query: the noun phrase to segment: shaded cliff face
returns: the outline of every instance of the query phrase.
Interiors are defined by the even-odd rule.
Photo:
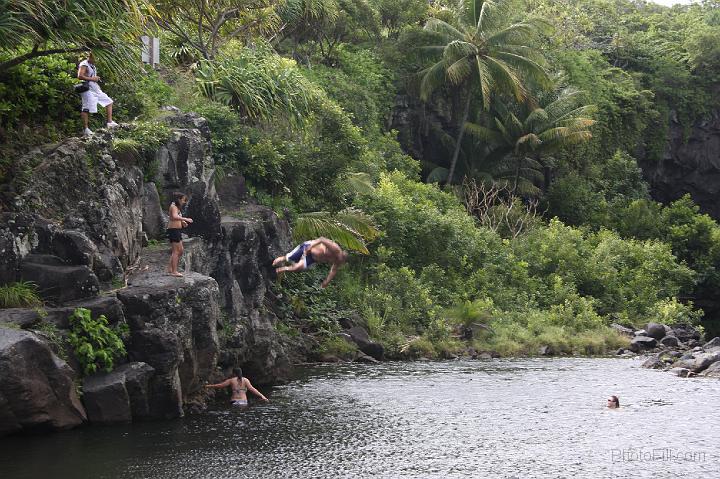
[[[662,160],[658,162],[647,160],[639,162],[645,177],[651,187],[651,194],[657,200],[664,203],[674,201],[688,192],[704,213],[710,214],[715,220],[720,220],[720,202],[717,197],[720,192],[720,111],[715,110],[704,119],[698,122],[688,131],[676,121],[671,121],[668,132],[668,141]]]
[[[216,192],[211,147],[205,119],[191,114],[178,114],[166,119],[173,129],[170,139],[157,153],[158,172],[153,183],[144,183],[141,169],[113,159],[109,132],[87,141],[75,138],[28,153],[21,161],[31,171],[25,185],[13,185],[18,193],[11,211],[0,213],[0,284],[26,279],[37,283],[46,305],[43,315],[28,309],[0,310],[0,332],[4,331],[0,359],[0,433],[71,428],[83,422],[108,423],[144,419],[178,417],[191,408],[203,407],[206,397],[203,384],[225,378],[232,368],[240,366],[257,385],[283,381],[290,369],[288,345],[275,330],[272,259],[290,249],[289,225],[267,208],[247,203],[241,177],[222,184],[228,199],[224,204]],[[105,313],[111,325],[126,323],[130,332],[125,341],[128,355],[112,373],[98,373],[83,379],[84,397],[78,397],[79,366],[70,354],[67,363],[57,358],[58,349],[41,331],[50,323],[62,337],[68,334],[68,317],[78,307],[88,307],[94,317]],[[192,196],[185,215],[195,219],[185,238],[184,278],[173,278],[165,273],[170,250],[163,237],[170,192],[180,190]],[[31,412],[10,398],[35,397],[41,391],[56,399],[52,404],[38,397]],[[26,382],[14,373],[18,364],[27,365]],[[143,249],[148,237],[164,241]],[[47,359],[33,364],[30,356],[40,354]],[[39,388],[43,380],[51,384]]]

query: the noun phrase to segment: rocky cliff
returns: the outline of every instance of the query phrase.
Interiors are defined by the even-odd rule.
[[[676,200],[688,192],[704,212],[720,221],[720,204],[717,200],[720,189],[720,111],[714,109],[707,117],[696,122],[691,128],[687,129],[672,116],[668,130],[667,142],[663,158],[659,161],[644,160],[641,164],[644,174],[651,187],[651,192],[654,198],[665,203]]]
[[[268,209],[246,202],[242,177],[226,178],[219,187],[227,201],[217,193],[209,134],[205,120],[193,114],[173,114],[164,120],[173,129],[170,139],[155,153],[154,181],[148,182],[139,166],[113,152],[111,133],[97,134],[89,140],[73,138],[37,149],[18,160],[29,174],[22,184],[13,185],[18,193],[10,210],[0,213],[0,284],[21,280],[35,282],[47,306],[42,310],[22,309],[0,310],[0,434],[70,428],[86,422],[105,423],[180,416],[190,408],[203,407],[206,398],[202,386],[240,365],[260,385],[282,380],[289,372],[291,350],[275,329],[272,258],[290,248],[289,226]],[[103,313],[111,325],[126,324],[130,334],[124,339],[128,355],[114,371],[82,378],[72,353],[62,360],[59,344],[69,331],[68,318],[77,307],[89,308],[94,318]],[[192,195],[186,215],[195,219],[185,239],[184,278],[166,276],[168,248],[162,239],[169,192],[181,190]]]

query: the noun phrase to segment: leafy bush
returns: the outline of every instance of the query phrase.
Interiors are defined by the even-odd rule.
[[[694,310],[692,303],[686,304],[680,303],[675,297],[670,298],[665,298],[660,300],[649,309],[647,316],[649,320],[663,324],[669,325],[682,324],[689,324],[698,325],[703,315],[703,310]]]
[[[127,354],[124,343],[117,332],[109,327],[107,319],[103,314],[93,320],[90,311],[84,308],[76,308],[74,312],[69,319],[71,330],[68,336],[68,340],[71,345],[85,375],[90,375],[99,369],[109,372],[113,369],[115,360],[122,358]]]
[[[155,181],[158,171],[158,166],[156,160],[156,151],[171,138],[171,130],[165,123],[154,121],[141,121],[133,124],[128,127],[117,129],[113,141],[113,153],[123,155],[129,155],[138,161],[139,165],[143,172],[145,181]]]
[[[37,287],[33,282],[21,281],[0,286],[0,309],[5,308],[22,308],[43,306],[43,303],[37,292]]]
[[[158,107],[170,104],[176,99],[174,89],[150,66],[145,66],[129,77],[120,77],[115,74],[103,75],[104,81],[102,88],[113,100],[113,116],[116,121],[133,121],[138,119],[149,120],[157,114]]]
[[[437,357],[437,352],[432,342],[428,338],[422,337],[415,337],[405,344],[401,351],[406,357],[414,359],[422,357],[424,358],[433,359]]]
[[[316,351],[318,355],[329,355],[347,359],[351,358],[353,354],[357,351],[357,347],[339,336],[332,336],[331,337],[327,337],[320,342]]]

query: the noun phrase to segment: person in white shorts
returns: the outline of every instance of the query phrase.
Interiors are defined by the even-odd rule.
[[[119,125],[112,120],[112,108],[113,100],[106,94],[101,89],[98,83],[100,78],[97,74],[97,70],[92,52],[89,52],[87,59],[80,62],[78,69],[77,78],[83,81],[88,81],[89,90],[81,93],[82,104],[81,111],[81,116],[83,123],[85,136],[89,136],[93,133],[89,128],[89,115],[92,113],[97,113],[97,105],[99,104],[106,109],[107,121],[107,127],[114,127]]]

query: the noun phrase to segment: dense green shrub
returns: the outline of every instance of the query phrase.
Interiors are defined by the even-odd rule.
[[[156,121],[139,121],[129,126],[117,129],[114,136],[112,146],[114,155],[124,158],[129,158],[137,162],[143,172],[145,181],[155,181],[158,171],[156,156],[158,149],[170,139],[171,130],[166,124]]]
[[[33,59],[3,73],[0,79],[0,142],[18,140],[10,133],[24,126],[30,129],[40,129],[40,135],[52,138],[68,133],[79,126],[79,115],[80,97],[73,92],[72,86],[77,83],[76,76],[77,67],[73,57],[58,55]]]
[[[68,340],[79,362],[84,374],[88,375],[100,370],[110,372],[113,368],[116,360],[122,358],[126,355],[125,345],[116,331],[108,325],[107,319],[103,314],[93,320],[90,310],[83,308],[76,308],[74,312],[69,319],[71,331],[68,336]]]

